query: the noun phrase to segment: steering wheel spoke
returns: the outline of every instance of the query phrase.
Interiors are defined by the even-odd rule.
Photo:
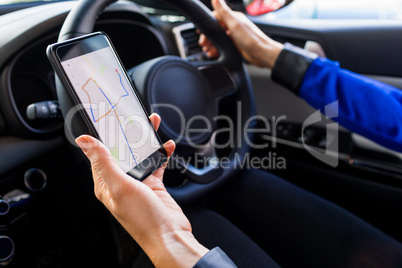
[[[219,101],[223,97],[225,97],[236,92],[238,88],[237,84],[233,76],[228,69],[220,65],[206,65],[198,67],[198,69],[205,77],[209,83],[211,87],[214,97]]]
[[[197,146],[196,151],[192,159],[188,159],[186,160],[179,157],[173,156],[172,159],[177,165],[180,168],[181,172],[194,182],[205,184],[213,181],[221,175],[223,171],[217,153],[215,146],[216,131],[212,135],[210,140],[206,144]]]

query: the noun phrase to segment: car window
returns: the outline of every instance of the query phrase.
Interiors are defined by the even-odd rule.
[[[64,1],[62,0],[0,0],[0,5],[7,5],[20,4],[27,3],[44,2],[55,2]],[[63,0],[66,1],[68,0]]]
[[[392,19],[402,19],[402,0],[336,0],[295,0],[294,2],[280,10],[263,15],[272,18],[312,19]]]

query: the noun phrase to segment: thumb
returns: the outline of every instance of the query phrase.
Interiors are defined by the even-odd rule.
[[[230,30],[230,25],[237,21],[236,20],[233,12],[230,8],[226,3],[225,0],[212,0],[212,5],[215,11],[215,13],[217,20],[224,23]]]
[[[109,180],[112,183],[118,176],[125,175],[123,171],[118,166],[112,157],[108,149],[98,140],[88,135],[82,135],[76,139],[76,142],[90,161],[91,162],[92,170],[95,173],[104,180],[104,182],[108,184]]]

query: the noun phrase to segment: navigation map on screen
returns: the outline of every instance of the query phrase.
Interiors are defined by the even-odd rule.
[[[101,140],[110,151],[113,157],[126,173],[161,147],[159,142],[141,106],[133,92],[130,84],[123,72],[111,48],[106,47],[87,54],[63,61],[62,64],[87,114],[94,125],[98,133]]]

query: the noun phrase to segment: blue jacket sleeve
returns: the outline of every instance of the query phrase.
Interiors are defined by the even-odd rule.
[[[317,58],[309,66],[305,74],[299,90],[299,95],[311,105],[317,109],[323,110],[326,105],[338,101],[339,108],[338,113],[338,118],[333,119],[351,131],[362,135],[384,146],[394,150],[402,152],[402,91],[396,88],[362,76],[340,68],[338,63],[325,59]]]
[[[220,268],[235,268],[237,267],[231,260],[219,247],[216,247],[211,250],[205,255],[195,264],[193,268],[215,268],[213,267]]]

